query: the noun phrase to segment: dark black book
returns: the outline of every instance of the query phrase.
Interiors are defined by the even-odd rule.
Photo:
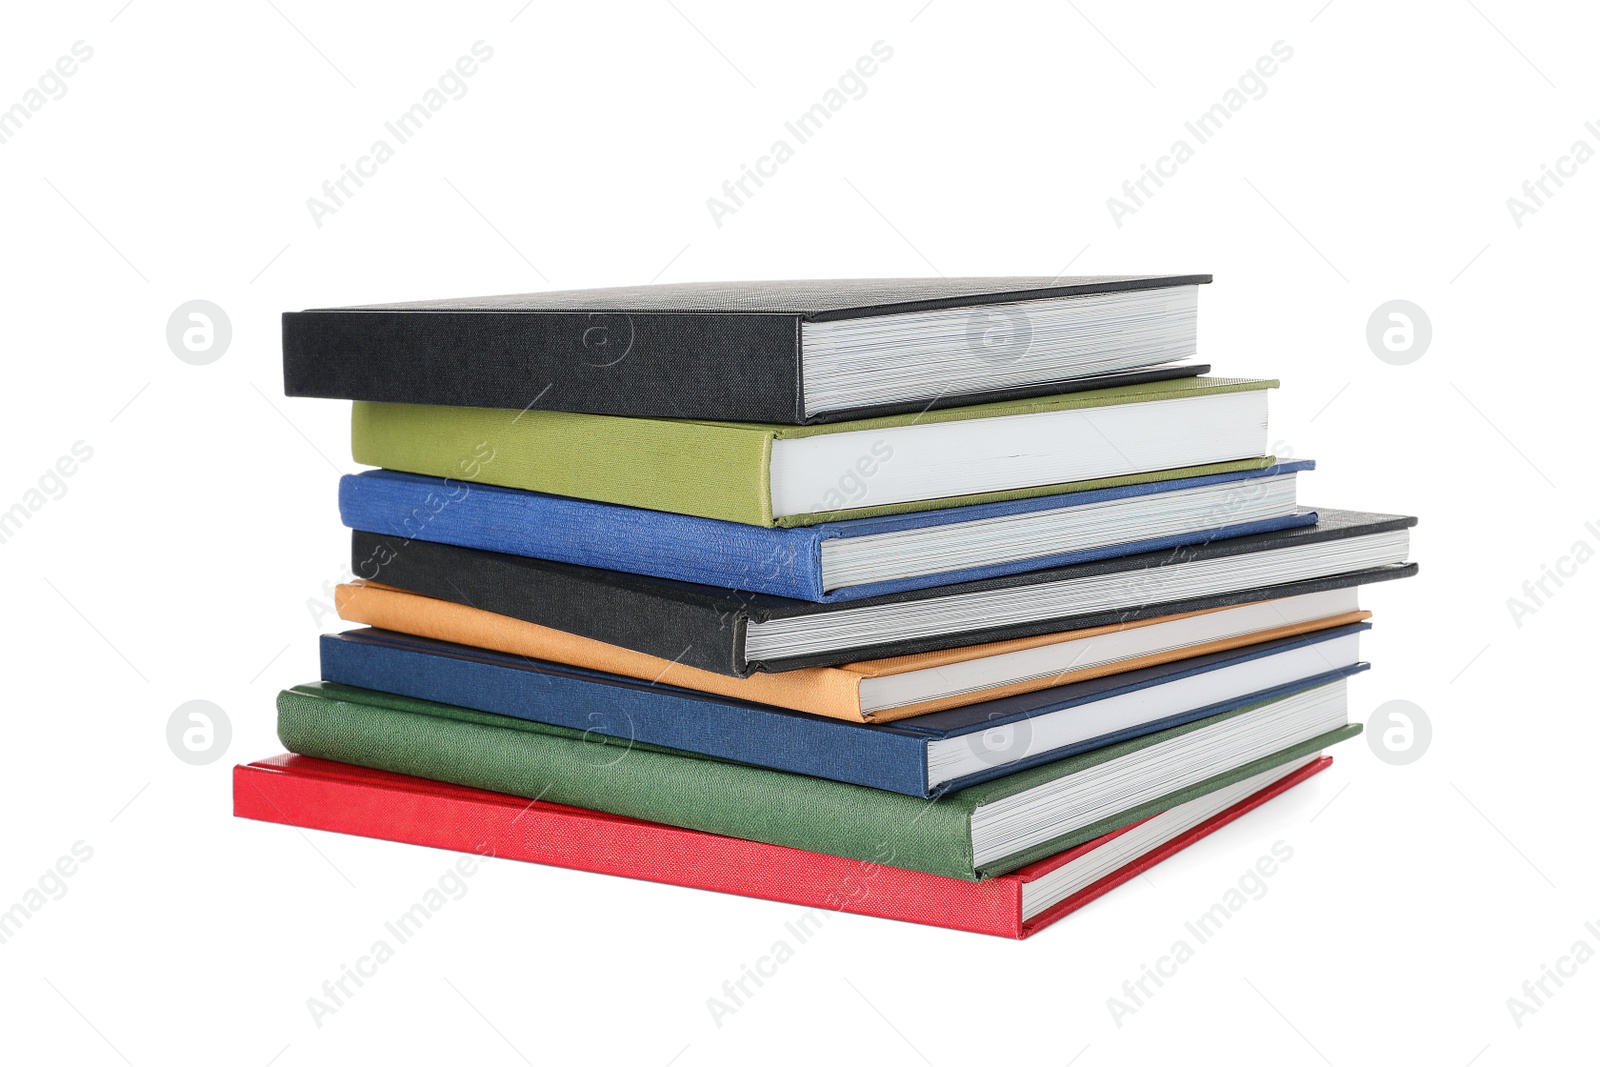
[[[1209,275],[1174,276],[941,278],[696,283],[555,292],[288,312],[283,316],[284,390],[289,395],[389,402],[789,424],[806,424],[1187,376],[1202,368],[1170,365],[1195,355],[1197,290]]]
[[[1317,525],[1113,559],[838,603],[816,603],[358,531],[353,533],[352,568],[356,577],[500,614],[727,675],[833,665],[924,652],[1305,594],[1410,576],[1417,566],[1406,562],[1412,517],[1320,509]]]

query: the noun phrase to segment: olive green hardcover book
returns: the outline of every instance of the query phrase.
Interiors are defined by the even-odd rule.
[[[804,526],[826,521],[923,510],[1266,467],[1266,394],[1276,381],[1197,377],[808,426],[577,414],[532,408],[524,410],[355,402],[351,442],[356,462],[384,468],[762,526]]]
[[[1285,763],[1305,758],[1361,731],[1346,720],[1346,682],[1340,679],[1015,773],[929,799],[722,760],[631,741],[326,682],[293,687],[278,696],[279,738],[292,753],[735,837],[968,880],[1002,874]]]

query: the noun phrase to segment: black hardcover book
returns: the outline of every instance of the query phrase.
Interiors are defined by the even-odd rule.
[[[356,577],[543,625],[719,673],[738,676],[910,654],[1292,596],[1411,576],[1417,565],[1406,562],[1412,517],[1320,509],[1317,525],[1168,550],[833,604],[822,604],[357,531],[353,532],[352,569]]]
[[[1175,276],[939,278],[696,283],[569,291],[291,312],[282,316],[285,393],[294,396],[440,405],[546,410],[645,417],[804,424],[1191,375],[1201,368],[1170,365],[1195,355],[1197,292],[1210,275]]]

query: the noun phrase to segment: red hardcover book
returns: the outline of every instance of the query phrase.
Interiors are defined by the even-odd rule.
[[[295,755],[284,755],[234,768],[234,814],[239,817],[577,869],[1013,938],[1027,937],[1326,768],[1332,759],[1321,755],[1200,798],[1001,877],[971,882],[658,824]]]

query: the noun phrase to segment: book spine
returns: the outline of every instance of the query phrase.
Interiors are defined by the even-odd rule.
[[[401,698],[351,699],[360,690],[310,686],[282,692],[278,701],[279,740],[294,753],[741,838],[976,881],[971,859],[971,807],[955,799],[928,801],[891,792],[728,762],[701,758],[492,715]]]
[[[798,363],[799,316],[779,314],[610,312],[414,311],[375,309],[310,311],[284,314],[282,325],[285,395],[525,410],[529,408],[619,416],[791,423],[803,419]]]
[[[352,413],[352,455],[357,463],[414,473],[760,526],[773,525],[768,475],[771,429],[690,421],[571,414],[537,409],[523,410],[356,402]]]
[[[593,639],[447,601],[380,586],[345,584],[335,588],[335,601],[340,617],[348,621],[425,638],[595,670],[645,681],[857,722],[861,721],[859,690],[862,675],[848,670],[821,668],[776,674],[756,674],[741,678],[706,670]],[[1359,621],[1360,612],[1345,621]]]
[[[711,671],[741,677],[748,673],[742,654],[744,625],[736,597],[726,601],[657,595],[609,578],[605,571],[381,535],[359,530],[352,532],[352,574],[361,579],[519,619]]]
[[[809,530],[781,530],[468,483],[450,478],[369,472],[340,479],[339,512],[345,526],[379,533],[716,586],[815,601],[822,598],[819,535]]]
[[[790,713],[690,694],[633,680],[588,678],[369,639],[359,633],[321,637],[321,667],[324,680],[618,738],[921,797],[927,794],[925,741],[895,730]]]
[[[866,862],[595,813],[484,792],[454,789],[430,782],[299,757],[233,769],[234,813],[236,817],[471,853],[486,859],[508,859],[772,900],[813,909],[784,924],[791,945],[807,940],[838,911],[1013,938],[1021,935],[1020,881],[1006,878],[975,883]]]

